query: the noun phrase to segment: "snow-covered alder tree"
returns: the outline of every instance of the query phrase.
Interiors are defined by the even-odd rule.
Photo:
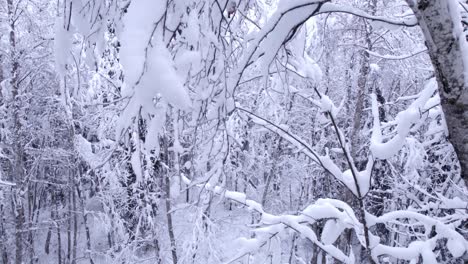
[[[0,165],[0,263],[412,263],[463,263],[468,257],[468,193],[465,185],[467,169],[467,48],[467,5],[464,1],[382,0],[349,1],[335,0],[0,0]]]

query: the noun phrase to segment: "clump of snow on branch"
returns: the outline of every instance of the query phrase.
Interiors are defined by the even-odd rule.
[[[354,257],[352,251],[348,257],[340,250],[332,245],[345,229],[353,229],[360,242],[364,247],[363,227],[350,206],[344,202],[333,199],[319,199],[296,215],[275,215],[265,212],[260,204],[247,198],[244,193],[229,191],[221,187],[205,184],[205,189],[241,204],[261,214],[261,227],[254,230],[256,236],[252,238],[244,238],[237,241],[240,246],[237,254],[225,263],[230,263],[246,255],[256,252],[266,245],[273,237],[291,229],[300,234],[300,236],[309,240],[334,258],[345,263],[354,263]],[[407,225],[406,223],[397,221],[401,219],[408,219],[411,225],[421,225],[425,227],[427,236],[434,227],[436,235],[419,241],[412,242],[406,247],[384,245],[379,243],[379,238],[370,234],[372,256],[376,262],[379,256],[384,255],[406,260],[415,261],[421,257],[425,263],[437,263],[434,251],[437,241],[441,239],[447,239],[447,246],[452,255],[456,258],[461,257],[468,249],[468,243],[461,234],[455,231],[455,226],[416,212],[408,210],[400,210],[387,213],[379,217],[366,213],[368,225],[373,226],[380,223],[389,223]],[[321,234],[320,239],[309,226],[320,220],[327,220]],[[190,180],[183,176],[184,183],[191,184]]]
[[[465,90],[468,86],[468,50],[467,31],[462,28],[462,23],[453,23],[453,32],[455,40],[459,42],[460,50],[463,55],[461,59],[463,64],[462,66],[465,83]],[[453,21],[462,21],[461,14],[461,9],[462,3],[458,1],[452,1],[448,0],[447,3],[450,14],[452,17]]]
[[[161,108],[156,106],[157,100],[161,100],[170,104],[179,109],[185,110],[190,108],[191,102],[189,95],[176,71],[172,57],[163,40],[156,37],[155,32],[161,31],[159,24],[164,14],[165,7],[165,2],[159,1],[144,0],[132,2],[124,18],[125,26],[121,35],[122,48],[121,49],[121,63],[126,75],[123,94],[128,96],[132,96],[131,100],[122,115],[117,130],[118,134],[129,125],[133,117],[137,115],[140,110],[147,114],[154,116],[158,116],[159,120],[151,122],[151,132],[156,132],[160,130],[161,124],[161,118],[157,110]],[[156,143],[153,141],[146,146],[151,147],[155,147]]]
[[[64,28],[63,19],[57,19],[55,25],[54,47],[55,59],[56,68],[57,72],[61,77],[65,76],[66,70],[66,65],[71,51],[73,36],[71,33]]]
[[[421,114],[425,109],[425,105],[434,94],[437,88],[437,84],[434,77],[427,82],[423,91],[419,95],[417,99],[405,110],[398,114],[395,120],[396,123],[395,136],[386,142],[383,142],[383,138],[381,128],[378,111],[378,103],[375,95],[371,95],[372,101],[372,112],[374,120],[370,148],[374,157],[381,159],[387,159],[394,155],[402,148],[409,133],[412,125],[416,124],[421,118]]]
[[[329,113],[334,116],[336,116],[338,112],[338,108],[336,107],[335,106],[333,102],[328,95],[322,94],[321,94],[319,100],[312,100],[315,104],[320,110],[320,111],[325,113]]]
[[[228,86],[228,91],[232,92],[237,85],[245,69],[250,63],[255,61],[260,58],[261,63],[261,67],[264,71],[268,71],[269,66],[277,54],[278,51],[283,44],[293,32],[290,31],[297,26],[299,26],[309,18],[314,12],[318,11],[319,3],[323,2],[322,0],[312,1],[311,0],[307,1],[302,0],[290,1],[283,0],[278,3],[277,9],[262,28],[257,32],[252,32],[250,37],[254,40],[249,45],[239,64],[238,70],[234,72],[230,79]],[[309,64],[310,69],[314,68],[314,64]],[[315,74],[309,73],[311,77]],[[296,7],[301,6],[301,8]]]

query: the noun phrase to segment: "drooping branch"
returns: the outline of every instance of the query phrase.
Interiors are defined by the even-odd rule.
[[[269,239],[283,232],[288,228],[295,231],[316,245],[335,259],[345,263],[355,263],[351,256],[347,256],[340,250],[330,243],[324,243],[330,239],[323,238],[329,234],[323,233],[321,242],[310,226],[320,220],[329,220],[338,221],[346,229],[353,229],[363,245],[363,224],[360,223],[351,207],[343,201],[332,199],[319,199],[297,214],[275,215],[267,213],[260,204],[253,200],[248,199],[245,193],[227,190],[219,186],[214,186],[209,183],[195,185],[215,194],[240,204],[260,214],[262,227],[255,230],[256,237],[245,240],[246,247],[241,249],[238,254],[226,263],[230,263],[263,247]],[[463,236],[455,231],[453,224],[447,224],[440,220],[409,210],[398,210],[376,217],[368,213],[366,214],[367,224],[371,227],[377,224],[393,224],[407,226],[407,224],[396,220],[401,219],[407,219],[415,222],[411,225],[422,225],[429,230],[434,228],[436,235],[424,241],[411,242],[407,247],[401,246],[389,246],[378,243],[378,239],[369,232],[369,236],[373,238],[369,250],[375,260],[380,256],[387,255],[400,259],[412,260],[421,257],[426,261],[435,259],[432,245],[441,239],[448,239],[448,246],[452,255],[459,257],[468,250],[468,243]],[[182,175],[185,184],[190,185],[192,181]]]
[[[261,222],[267,226],[257,229],[256,233],[269,234],[265,237],[259,236],[250,240],[249,247],[243,250],[232,259],[225,263],[230,263],[242,257],[259,249],[264,246],[271,236],[283,232],[286,228],[290,228],[306,238],[332,257],[337,260],[343,263],[354,263],[352,256],[347,256],[340,250],[331,244],[326,244],[320,241],[314,231],[308,225],[315,224],[318,220],[329,219],[334,219],[339,220],[349,228],[353,228],[359,233],[360,224],[349,206],[341,201],[330,199],[320,199],[315,203],[307,207],[297,215],[282,215],[278,216],[266,213],[258,202],[248,199],[245,193],[240,192],[230,191],[218,186],[213,186],[209,183],[197,185],[211,192],[238,203],[245,206],[261,215]],[[191,180],[185,177],[183,177],[186,184],[190,184]]]
[[[14,186],[17,184],[9,182],[1,180],[0,181],[0,185],[9,186]]]
[[[245,51],[237,69],[230,78],[230,82],[228,84],[228,92],[232,95],[235,89],[239,84],[244,72],[251,63],[262,56],[263,58],[268,64],[277,53],[280,47],[289,36],[291,31],[306,22],[311,17],[317,14],[324,3],[330,0],[314,0],[307,2],[288,6],[281,8],[274,14],[272,16],[266,25],[257,33],[257,37],[249,44],[249,48]],[[266,43],[269,38],[271,43]]]
[[[236,109],[243,112],[247,113],[251,117],[253,122],[258,125],[262,126],[273,132],[277,134],[291,143],[299,149],[303,153],[313,161],[323,168],[324,170],[332,175],[346,186],[349,188],[343,177],[341,169],[332,161],[328,155],[324,156],[320,155],[309,146],[305,141],[301,139],[297,136],[287,131],[281,127],[268,120],[257,115],[241,107],[237,106]]]
[[[338,5],[333,3],[326,3],[322,5],[318,14],[335,13],[343,13],[348,14],[370,20],[394,26],[398,26],[413,27],[418,25],[418,22],[415,16],[411,16],[405,19],[396,19],[388,17],[378,16],[371,15],[359,9],[355,8],[351,6]]]
[[[425,54],[427,51],[427,49],[420,49],[422,50],[418,50],[409,54],[401,55],[386,55],[378,54],[378,53],[367,50],[366,51],[369,55],[386,60],[404,60],[421,54]]]
[[[393,26],[398,26],[413,27],[419,25],[415,15],[405,19],[396,19],[388,17],[372,15],[351,6],[338,5],[330,2],[330,0],[311,0],[280,8],[270,19],[264,27],[257,33],[257,37],[250,44],[237,68],[231,76],[228,85],[228,92],[232,95],[239,84],[243,74],[247,67],[261,57],[265,65],[268,65],[276,55],[280,47],[284,44],[289,41],[292,32],[303,24],[312,17],[320,14],[339,13],[345,13],[364,18],[369,20],[386,24]],[[274,39],[274,42],[268,41],[270,39]]]

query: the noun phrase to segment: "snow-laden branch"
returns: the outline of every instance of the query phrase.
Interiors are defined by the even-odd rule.
[[[403,60],[416,56],[420,54],[424,54],[428,51],[427,50],[425,47],[424,49],[418,50],[409,54],[401,55],[384,55],[368,50],[366,50],[367,53],[372,56],[386,60]]]
[[[11,182],[0,180],[0,186],[4,185],[5,186],[15,186],[16,184]]]
[[[284,0],[280,2],[276,11],[269,19],[262,29],[253,35],[253,39],[244,53],[244,55],[241,59],[238,67],[229,78],[228,91],[231,95],[238,85],[245,70],[248,66],[261,57],[262,69],[268,69],[268,64],[273,60],[281,46],[291,38],[291,33],[310,18],[318,14],[333,13],[345,13],[371,20],[377,22],[397,26],[407,26],[412,27],[418,24],[415,15],[404,19],[396,19],[387,17],[371,15],[359,9],[349,6],[335,4],[330,2],[330,0],[306,0],[294,1]]]
[[[328,2],[322,5],[318,14],[329,13],[344,13],[349,14],[360,17],[370,20],[379,22],[395,26],[401,26],[412,27],[418,25],[418,21],[414,15],[404,19],[396,19],[388,17],[378,16],[371,15],[359,9],[355,8],[351,6],[340,5]]]
[[[238,85],[245,70],[251,63],[262,57],[262,64],[266,66],[265,69],[268,69],[268,65],[273,60],[281,46],[286,42],[290,36],[292,30],[296,28],[318,13],[320,8],[327,0],[288,1],[282,0],[277,9],[260,31],[255,34],[248,48],[243,52],[244,54],[240,61],[239,65],[230,77],[228,85],[228,91],[231,95]]]
[[[246,255],[257,251],[267,243],[273,236],[283,232],[288,228],[294,230],[309,240],[335,259],[344,263],[354,263],[353,255],[347,256],[340,250],[331,244],[336,241],[339,235],[326,232],[322,232],[322,241],[318,238],[316,233],[307,225],[315,224],[318,220],[331,219],[328,221],[335,221],[342,231],[348,228],[355,228],[359,237],[360,224],[351,208],[345,203],[338,200],[328,199],[320,199],[316,203],[309,206],[297,215],[273,215],[265,212],[261,204],[253,200],[248,199],[245,193],[227,190],[218,186],[213,186],[209,183],[197,185],[206,190],[243,205],[254,211],[258,212],[261,216],[261,223],[266,226],[255,230],[256,238],[244,239],[238,254],[225,263],[230,263]],[[182,175],[184,182],[189,185],[191,180]],[[330,238],[329,234],[332,234]]]
[[[373,166],[373,158],[368,158],[368,162],[364,171],[358,171],[355,165],[354,159],[355,158],[351,156],[351,152],[348,145],[343,131],[338,125],[336,121],[337,120],[336,116],[338,112],[332,101],[329,97],[325,95],[320,93],[316,88],[315,90],[320,99],[319,103],[317,105],[320,107],[321,111],[326,113],[331,121],[337,137],[339,144],[348,164],[349,167],[350,168],[343,173],[343,180],[348,188],[352,191],[354,195],[360,199],[370,190],[370,182]]]
[[[315,151],[306,142],[298,136],[284,129],[280,126],[245,109],[241,107],[237,106],[236,109],[246,113],[251,118],[252,122],[265,128],[277,134],[298,148],[299,151],[304,154],[323,168],[327,172],[329,173],[342,183],[356,195],[357,194],[355,184],[353,181],[352,176],[349,170],[343,172],[335,163],[328,154],[324,156],[319,154]],[[330,101],[321,100],[320,104],[324,105],[325,107],[329,105]],[[362,177],[368,174],[367,170],[363,172]],[[363,193],[367,192],[368,188],[366,188]],[[367,179],[369,177],[364,177]]]
[[[384,143],[381,128],[379,117],[377,100],[374,94],[371,95],[372,101],[373,127],[370,148],[374,157],[381,159],[388,159],[397,153],[404,145],[406,138],[410,131],[411,126],[417,123],[421,118],[421,114],[426,108],[427,103],[432,104],[434,100],[430,100],[437,89],[437,84],[435,78],[431,78],[426,85],[423,91],[419,95],[417,99],[405,110],[399,113],[396,118],[397,125],[396,130],[397,134],[391,139]]]
[[[206,190],[243,205],[261,215],[260,223],[262,227],[255,229],[256,236],[250,239],[245,238],[241,240],[241,247],[238,253],[226,263],[230,263],[244,256],[260,250],[271,238],[284,232],[288,229],[292,229],[309,240],[334,258],[344,263],[354,263],[353,255],[347,256],[340,250],[333,245],[345,229],[353,229],[361,244],[365,247],[363,225],[356,216],[353,209],[345,202],[333,199],[319,199],[297,214],[275,215],[265,212],[261,204],[247,198],[246,193],[231,191],[207,183],[198,185]],[[436,263],[436,256],[433,251],[438,240],[447,238],[447,246],[451,254],[456,258],[462,256],[468,249],[468,243],[461,234],[455,231],[457,224],[447,224],[437,219],[409,210],[400,210],[387,213],[379,217],[366,213],[367,224],[371,227],[377,224],[389,224],[407,226],[407,223],[400,223],[397,219],[407,219],[411,226],[424,226],[427,239],[423,241],[413,241],[407,247],[380,245],[380,238],[370,233],[370,247],[373,260],[377,261],[379,256],[386,255],[391,256],[397,259],[416,260],[422,257],[425,263]],[[327,220],[319,238],[310,226],[320,220]],[[184,182],[189,185],[191,180],[182,175]],[[430,236],[434,230],[436,235]],[[466,217],[462,221],[467,221]]]
[[[352,193],[358,197],[363,197],[370,190],[370,180],[373,164],[373,160],[369,159],[365,169],[362,171],[358,171],[354,166],[350,169],[342,171],[330,157],[328,154],[323,156],[314,151],[312,147],[297,135],[285,130],[280,126],[241,107],[237,106],[236,109],[237,109],[248,114],[248,115],[254,123],[263,127],[277,134],[298,148],[299,151],[304,154],[323,168],[327,172],[346,186]],[[329,98],[323,95],[321,100],[312,102],[322,108],[322,110],[334,116],[337,110]],[[346,142],[343,133],[337,127],[338,131],[340,142]],[[350,153],[346,146],[343,143],[344,153]],[[354,164],[354,162],[350,156],[346,154],[350,160],[350,164]]]
[[[379,217],[374,219],[374,225],[378,223],[395,223],[395,220],[400,219],[405,219],[412,220],[412,225],[424,225],[426,236],[430,237],[430,233],[434,230],[436,234],[425,241],[416,241],[412,242],[406,247],[392,247],[380,244],[376,245],[372,250],[373,257],[376,258],[381,255],[389,255],[401,259],[409,260],[418,259],[420,255],[425,263],[434,264],[438,263],[436,259],[436,255],[433,251],[436,245],[436,242],[441,239],[447,239],[447,247],[454,258],[460,258],[468,249],[468,243],[463,236],[454,230],[457,225],[451,224],[446,224],[434,218],[414,212],[406,210],[400,210],[387,213]],[[466,221],[468,218],[466,216],[461,220]]]

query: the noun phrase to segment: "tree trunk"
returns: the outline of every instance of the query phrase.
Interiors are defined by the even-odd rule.
[[[73,240],[72,255],[71,264],[75,264],[76,262],[77,252],[77,248],[78,228],[78,224],[77,209],[76,202],[77,204],[76,197],[76,193],[75,182],[73,182],[71,188],[72,186],[72,202],[73,222]],[[75,173],[74,176],[76,175]]]
[[[0,205],[0,240],[1,238],[0,245],[1,255],[2,263],[8,263],[8,253],[6,245],[8,242],[6,234],[6,231],[4,226],[5,218],[4,219],[5,214],[3,205],[4,204]]]
[[[162,188],[164,188],[164,196],[166,211],[166,216],[168,228],[168,233],[170,241],[171,249],[172,260],[173,264],[178,264],[177,248],[174,231],[172,215],[171,202],[171,191],[170,193],[171,184],[170,173],[164,168],[163,164],[160,164],[161,161],[156,161],[155,168],[156,173],[157,172],[158,176],[162,178]],[[161,159],[164,164],[169,164],[168,147],[167,137],[161,137],[161,146],[162,151],[161,155]]]
[[[58,262],[56,263],[61,264],[62,262],[62,245],[60,220],[59,207],[59,203],[58,199],[57,194],[54,194],[52,200],[53,204],[54,202],[55,210],[52,219],[55,222],[57,235],[57,258]],[[54,192],[58,192],[57,190]]]
[[[442,107],[445,117],[449,133],[449,139],[453,146],[460,162],[461,170],[461,176],[467,184],[468,182],[468,87],[465,81],[465,73],[468,66],[464,64],[463,57],[468,55],[463,50],[462,46],[467,44],[461,29],[462,28],[461,21],[458,21],[459,15],[458,2],[454,0],[420,0],[418,4],[411,0],[407,0],[411,8],[415,14],[426,40],[426,44],[434,68],[440,94]],[[455,17],[451,14],[458,14]]]
[[[19,64],[17,56],[16,31],[15,7],[12,0],[7,0],[7,6],[9,25],[10,29],[9,36],[9,42],[11,65],[11,77],[10,81],[12,98],[9,107],[13,117],[11,123],[13,134],[13,153],[14,157],[13,162],[13,179],[16,184],[12,199],[13,212],[15,217],[15,263],[19,264],[23,264],[23,231],[25,219],[24,208],[24,189],[27,183],[24,182],[23,161],[23,153],[21,141],[21,124],[19,118],[20,106],[18,76],[19,74]]]
[[[86,245],[86,251],[85,255],[89,260],[90,264],[94,264],[94,262],[91,253],[92,253],[91,248],[92,250],[90,229],[88,223],[88,219],[87,214],[85,208],[85,200],[84,193],[82,193],[78,184],[75,185],[77,195],[80,202],[81,210],[83,217],[83,224],[85,229]]]

